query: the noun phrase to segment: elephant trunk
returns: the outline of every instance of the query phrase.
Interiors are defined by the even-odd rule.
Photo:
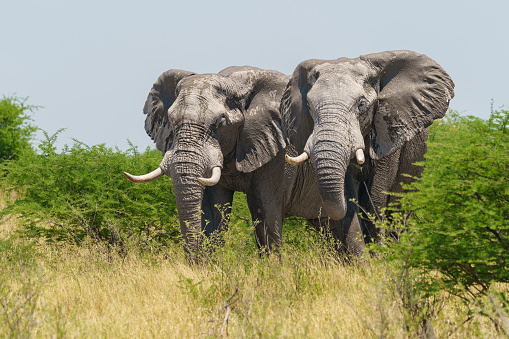
[[[177,209],[179,214],[180,228],[184,241],[184,248],[190,256],[191,261],[199,261],[198,256],[201,252],[202,236],[201,232],[202,228],[201,207],[204,189],[203,186],[198,183],[190,183],[188,184],[178,184],[173,186],[175,194]]]
[[[172,150],[168,151],[165,155],[160,167],[165,174],[171,177],[179,216],[180,226],[181,232],[184,239],[184,246],[190,257],[191,261],[200,261],[199,257],[202,253],[202,203],[205,187],[217,184],[220,179],[223,156],[217,143],[210,142],[202,143],[189,138],[182,138],[182,140],[177,140]],[[184,132],[180,133],[186,135]]]
[[[311,152],[311,156],[315,164],[317,175],[319,192],[322,199],[324,210],[331,219],[338,220],[342,219],[346,213],[346,205],[344,189],[344,183],[347,167],[350,159],[348,154],[338,147],[337,143],[329,139],[325,139],[324,132],[320,131],[315,135],[316,141]],[[330,134],[327,138],[331,138]]]
[[[361,132],[356,119],[347,119],[351,114],[346,111],[339,114],[337,110],[325,109],[316,115],[320,117],[316,124],[311,138],[309,147],[311,157],[315,164],[317,175],[319,191],[323,202],[323,207],[328,216],[332,219],[339,220],[343,218],[347,211],[347,204],[345,196],[345,177],[350,160],[355,156],[359,162],[359,154],[358,150],[364,150],[364,144]]]
[[[199,259],[196,257],[200,252],[202,240],[202,229],[201,207],[204,191],[204,187],[197,179],[202,176],[205,171],[204,163],[201,155],[195,150],[174,150],[166,153],[161,166],[164,172],[171,177],[178,211],[181,231],[184,241],[184,247],[186,251],[191,257],[191,261]]]

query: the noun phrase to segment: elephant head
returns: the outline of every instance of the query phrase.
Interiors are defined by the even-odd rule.
[[[278,72],[246,67],[229,67],[218,74],[204,74],[200,75],[180,70],[170,70],[162,74],[153,86],[146,101],[143,111],[146,115],[145,129],[164,156],[159,168],[151,173],[140,176],[135,176],[125,173],[126,177],[133,182],[147,182],[165,175],[171,177],[186,251],[193,255],[200,249],[202,225],[201,207],[205,186],[213,186],[220,181],[222,169],[230,162],[234,164],[233,168],[241,172],[251,172],[266,163],[286,146],[282,133],[279,106],[280,100],[270,100],[271,90],[281,82],[287,83],[287,77]]]
[[[281,110],[284,119],[283,128],[289,143],[295,147],[300,156],[287,159],[290,163],[299,164],[309,158],[313,160],[316,170],[319,188],[325,210],[332,219],[341,219],[346,213],[344,193],[344,183],[345,173],[351,159],[355,157],[361,165],[364,161],[364,151],[368,151],[371,159],[378,160],[394,152],[406,142],[431,125],[434,119],[443,117],[454,94],[454,84],[448,74],[434,61],[428,57],[411,51],[390,51],[366,55],[354,59],[342,58],[335,60],[308,60],[299,64],[293,74],[282,99]]]

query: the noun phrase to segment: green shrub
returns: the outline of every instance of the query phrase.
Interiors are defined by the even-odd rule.
[[[26,105],[26,99],[21,99],[13,96],[9,97],[4,96],[0,101],[0,160],[6,159],[17,156],[17,154],[21,149],[30,147],[30,142],[37,128],[27,122],[30,120],[28,112],[32,112],[38,107],[34,106]]]
[[[423,177],[408,187],[416,190],[403,196],[401,202],[405,210],[414,211],[413,218],[407,219],[403,216],[396,217],[396,224],[405,228],[398,243],[394,243],[388,251],[390,259],[396,259],[421,272],[423,287],[430,292],[439,289],[444,289],[463,298],[487,295],[493,282],[509,283],[509,176],[509,110],[493,111],[488,120],[468,116],[464,117],[451,111],[445,119],[436,122],[431,129]]]
[[[176,208],[171,182],[166,178],[142,185],[129,182],[123,175],[123,171],[134,173],[146,173],[158,167],[162,155],[157,151],[147,149],[140,154],[134,146],[124,152],[101,145],[89,146],[77,141],[70,147],[65,146],[61,152],[56,151],[57,132],[50,137],[45,133],[46,138],[39,147],[39,154],[27,148],[21,152],[17,160],[6,161],[1,167],[3,174],[1,181],[4,190],[14,191],[18,198],[7,201],[7,207],[0,212],[0,217],[10,214],[18,215],[23,228],[21,232],[26,236],[37,237],[42,236],[52,240],[64,240],[70,238],[79,243],[87,236],[96,241],[106,241],[111,244],[124,244],[129,240],[143,238],[145,243],[153,240],[157,242],[178,239],[179,234]]]

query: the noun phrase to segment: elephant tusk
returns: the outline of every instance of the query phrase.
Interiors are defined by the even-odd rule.
[[[163,175],[161,168],[157,168],[157,169],[147,174],[139,176],[135,176],[130,174],[126,172],[123,172],[125,177],[130,181],[134,183],[144,183],[149,182],[155,180],[159,178]]]
[[[365,159],[364,154],[362,149],[358,149],[355,154],[358,164],[362,165],[365,161]]]
[[[292,165],[299,165],[303,163],[307,160],[309,159],[309,155],[305,152],[302,153],[302,154],[296,157],[292,157],[285,154],[285,158],[288,163]]]
[[[219,167],[214,167],[212,170],[212,176],[209,178],[198,178],[198,181],[204,185],[207,186],[212,186],[216,185],[219,181],[221,176],[221,168]]]

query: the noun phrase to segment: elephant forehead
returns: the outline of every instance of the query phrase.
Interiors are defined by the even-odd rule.
[[[363,61],[356,59],[347,59],[339,62],[329,63],[324,63],[316,67],[316,71],[320,72],[320,77],[327,75],[330,77],[338,79],[346,78],[350,78],[351,81],[361,81],[368,76],[369,69]]]
[[[356,81],[350,77],[340,77],[324,75],[320,75],[320,77],[313,86],[308,93],[308,99],[312,101],[315,100],[323,100],[327,98],[331,99],[344,100],[351,97],[355,101],[364,91],[363,83]]]
[[[197,93],[201,94],[210,93],[216,87],[211,79],[202,78],[198,78],[188,77],[192,79],[184,79],[180,81],[177,87],[177,93]]]
[[[210,90],[219,86],[221,79],[217,74],[201,74],[189,76],[181,80],[178,85],[179,90],[188,89]]]
[[[181,92],[173,105],[168,109],[168,114],[171,119],[185,122],[186,121],[202,122],[215,121],[217,117],[225,111],[225,106],[224,101],[214,95],[214,94],[201,91],[196,90]]]

